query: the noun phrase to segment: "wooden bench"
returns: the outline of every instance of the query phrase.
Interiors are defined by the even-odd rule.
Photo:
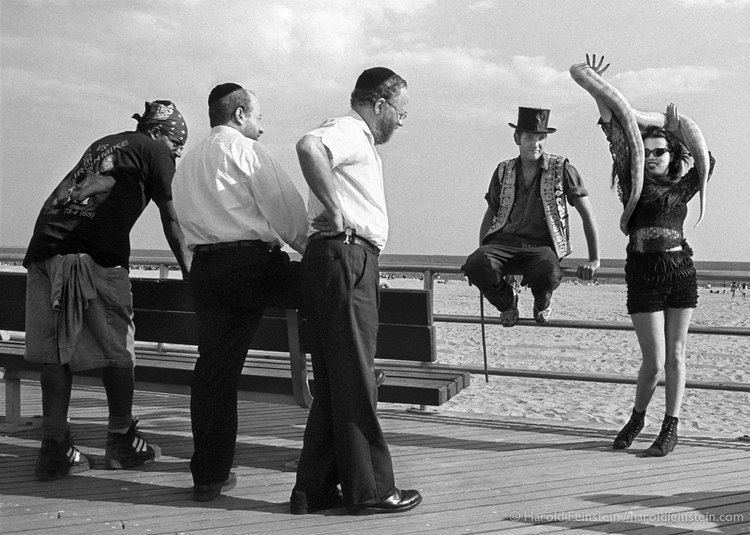
[[[379,313],[380,324],[376,367],[386,372],[386,382],[379,389],[379,401],[438,407],[470,384],[470,373],[443,369],[436,363],[435,338],[430,290],[382,289]],[[136,360],[135,377],[137,389],[187,394],[196,358],[197,332],[188,284],[182,280],[166,279],[131,279],[136,330]],[[239,398],[310,406],[315,386],[306,354],[305,320],[295,311],[268,307],[255,336],[239,384]],[[7,341],[0,341],[0,368],[5,368],[6,398],[6,420],[20,419],[20,379],[38,379],[41,367],[25,361],[23,335],[18,335]],[[22,333],[25,328],[25,273],[0,272],[0,330]],[[97,370],[74,375],[77,384],[100,384]]]

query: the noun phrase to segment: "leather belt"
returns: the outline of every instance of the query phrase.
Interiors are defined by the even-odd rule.
[[[501,234],[493,234],[489,240],[483,242],[483,245],[497,245],[522,248],[550,247],[554,249],[551,243],[538,242],[511,235]]]
[[[270,250],[271,248],[269,244],[260,240],[238,240],[240,241],[213,243],[215,244],[199,244],[194,247],[194,253],[220,250],[224,249],[241,248],[249,247],[257,249]]]
[[[310,243],[317,241],[338,240],[343,243],[359,245],[376,256],[379,256],[380,252],[379,248],[369,241],[355,234],[348,236],[343,232],[335,235],[324,235],[321,233],[312,234],[309,238]],[[346,239],[348,237],[348,242]]]

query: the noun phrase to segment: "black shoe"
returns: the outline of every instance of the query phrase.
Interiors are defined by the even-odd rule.
[[[310,493],[294,488],[290,498],[290,513],[298,515],[311,513],[322,510],[333,509],[343,507],[344,504],[341,492],[336,486],[333,490],[327,493]]]
[[[375,504],[365,504],[348,508],[349,513],[357,515],[385,513],[395,513],[404,512],[413,509],[422,502],[422,495],[416,490],[402,490],[396,489],[387,499]]]
[[[643,457],[661,457],[665,456],[673,450],[678,441],[677,429],[678,421],[678,417],[668,416],[665,415],[660,433],[656,438],[653,444],[646,450],[642,454]]]
[[[534,308],[538,311],[542,312],[550,308],[551,304],[552,291],[546,291],[541,294],[534,296]]]
[[[639,413],[634,408],[629,420],[617,435],[613,444],[613,449],[619,450],[628,448],[644,427],[645,419],[645,411]]]
[[[380,370],[374,370],[375,384],[378,389],[381,386],[385,383],[386,375],[384,371]]]
[[[147,443],[137,429],[138,420],[133,420],[128,430],[125,434],[108,432],[105,454],[105,469],[127,469],[150,464],[161,457],[161,449],[156,445]]]
[[[513,286],[503,281],[497,288],[492,288],[486,289],[482,292],[485,298],[496,308],[501,312],[505,312],[517,306],[517,293]]]
[[[511,304],[508,309],[500,310],[500,323],[505,327],[512,327],[517,324],[519,317],[518,303],[519,297],[515,289],[511,288],[512,299]]]
[[[233,472],[230,472],[228,478],[222,483],[194,485],[193,490],[193,500],[199,502],[207,502],[215,499],[223,492],[230,490],[236,486],[237,478]]]
[[[58,442],[52,439],[44,439],[41,446],[35,468],[35,477],[40,481],[46,481],[55,480],[69,474],[82,472],[90,469],[89,459],[84,455],[73,445],[69,430],[68,429],[62,442]]]

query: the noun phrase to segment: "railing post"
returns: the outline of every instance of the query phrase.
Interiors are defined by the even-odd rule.
[[[424,281],[423,288],[428,290],[432,290],[433,288],[433,283],[432,272],[430,269],[426,269],[423,273]]]
[[[159,264],[159,278],[162,279],[167,279],[169,276],[169,268],[168,264]]]

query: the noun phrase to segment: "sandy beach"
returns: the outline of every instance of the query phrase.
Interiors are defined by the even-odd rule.
[[[441,407],[440,411],[452,411],[491,414],[545,421],[611,426],[614,432],[628,420],[632,407],[636,385],[628,385],[494,376],[486,383],[483,375],[473,375],[472,385]],[[640,352],[634,331],[616,331],[525,327],[504,328],[498,325],[488,325],[486,330],[488,361],[489,367],[609,374],[635,378],[640,364]],[[750,433],[750,393],[687,389],[683,403],[679,429],[685,435],[735,438]],[[750,382],[750,336],[700,335],[690,334],[686,355],[688,380]],[[565,283],[554,293],[552,318],[630,322],[625,307],[626,285],[605,282],[596,286]],[[436,323],[437,350],[439,362],[452,365],[483,366],[480,325]],[[743,300],[739,290],[733,300],[729,291],[717,294],[701,287],[699,291],[699,304],[693,316],[694,324],[750,327],[750,298]],[[462,314],[479,315],[478,292],[465,282],[452,280],[434,286],[434,313],[439,314]],[[664,414],[664,389],[658,386],[648,410],[646,432],[657,433]],[[532,295],[525,287],[521,290],[519,306],[521,317],[531,317]],[[422,283],[415,279],[393,279],[385,281],[391,287],[420,288]],[[499,315],[485,302],[487,316]]]

